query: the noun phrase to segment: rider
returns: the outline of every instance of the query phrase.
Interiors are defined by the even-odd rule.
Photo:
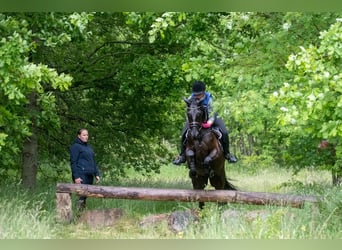
[[[224,153],[224,157],[231,163],[236,163],[237,159],[232,155],[230,154],[229,147],[229,141],[228,132],[222,119],[214,116],[210,116],[213,110],[213,97],[210,93],[206,91],[206,87],[204,82],[200,81],[194,81],[192,88],[192,93],[189,99],[192,98],[199,100],[201,105],[203,105],[207,113],[207,117],[211,117],[206,121],[207,122],[202,124],[202,127],[207,128],[214,127],[218,127],[222,135],[220,141],[222,145]],[[185,150],[186,148],[186,132],[188,128],[187,123],[182,132],[181,147],[181,151],[177,159],[173,160],[173,164],[178,165],[186,162]]]

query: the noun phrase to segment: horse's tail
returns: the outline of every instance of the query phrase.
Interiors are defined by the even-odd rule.
[[[238,190],[236,186],[235,186],[227,180],[226,180],[224,188],[226,190]]]

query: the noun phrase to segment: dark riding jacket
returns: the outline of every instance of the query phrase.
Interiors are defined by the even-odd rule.
[[[73,144],[70,148],[70,159],[72,174],[73,179],[76,179],[82,177],[80,176],[88,175],[99,176],[99,171],[95,161],[95,154],[91,146],[77,138],[76,138]]]

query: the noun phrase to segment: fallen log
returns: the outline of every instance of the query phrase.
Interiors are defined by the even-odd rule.
[[[318,197],[314,196],[303,196],[288,194],[257,192],[248,192],[224,190],[209,190],[175,189],[140,188],[136,187],[125,187],[103,186],[80,184],[73,184],[57,183],[56,193],[73,193],[82,196],[102,198],[128,199],[143,200],[168,201],[193,202],[218,202],[239,203],[243,203],[257,205],[270,205],[289,206],[298,208],[302,208],[305,203],[318,203],[319,201]]]

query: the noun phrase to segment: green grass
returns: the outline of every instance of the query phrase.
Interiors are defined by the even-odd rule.
[[[16,186],[6,187],[8,188],[1,187],[0,216],[0,239],[47,239],[54,238],[56,229],[52,227],[54,220],[51,205],[48,210],[45,206],[46,202],[46,193],[41,195],[38,194],[31,200],[32,195]]]
[[[55,182],[48,185],[39,185],[34,192],[23,191],[19,185],[3,184],[0,193],[0,239],[43,239],[47,238],[62,239],[176,239],[181,238],[190,239],[342,239],[342,196],[340,188],[331,186],[331,177],[329,172],[325,171],[304,170],[294,177],[290,171],[273,167],[265,168],[246,166],[241,164],[227,165],[227,173],[235,185],[242,191],[250,191],[318,195],[324,199],[318,208],[313,207],[309,204],[302,209],[286,207],[248,205],[244,204],[230,204],[220,207],[213,203],[207,203],[205,208],[201,211],[199,221],[190,225],[187,229],[178,233],[170,231],[166,222],[144,227],[139,226],[139,222],[146,216],[157,214],[168,213],[179,210],[196,209],[198,204],[186,202],[171,202],[132,200],[121,200],[88,198],[87,209],[119,208],[123,209],[125,215],[115,226],[92,229],[75,221],[69,224],[55,223]],[[169,165],[161,167],[161,174],[146,177],[130,171],[128,178],[113,182],[106,176],[100,185],[143,187],[192,189],[186,166],[176,167]],[[227,211],[239,212],[240,216],[222,216]],[[257,216],[251,219],[248,214],[258,212],[267,216]],[[73,202],[78,198],[73,195]]]

